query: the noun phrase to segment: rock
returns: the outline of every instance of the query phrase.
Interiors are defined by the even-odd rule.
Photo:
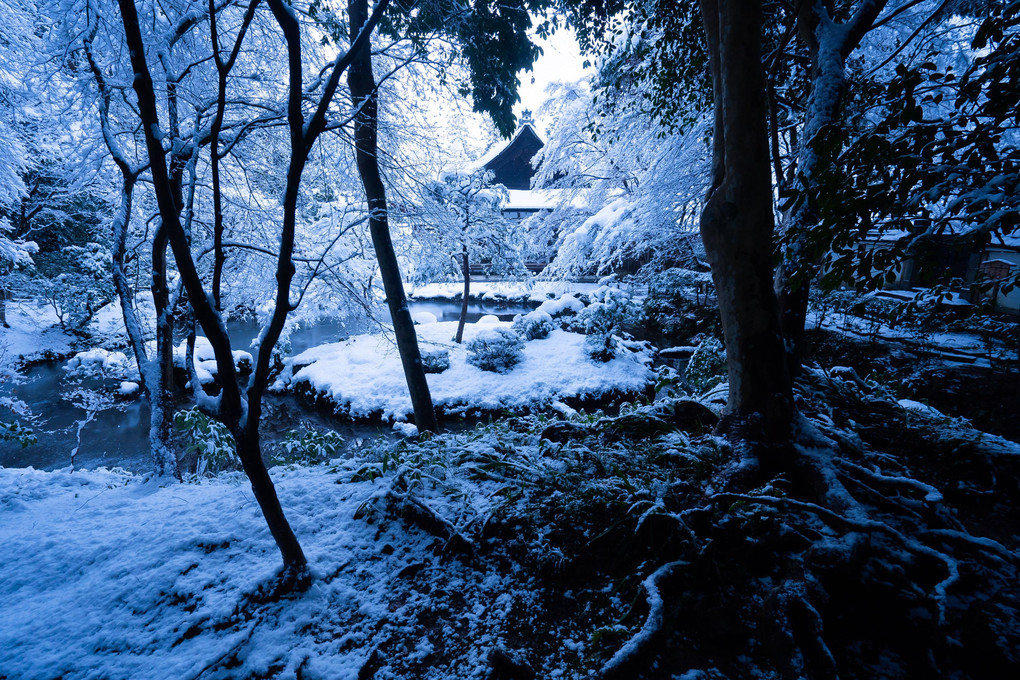
[[[714,429],[719,422],[719,418],[713,411],[703,404],[696,400],[676,400],[669,409],[662,415],[676,428],[686,432],[705,433]]]
[[[487,680],[533,680],[536,676],[535,672],[522,658],[522,654],[509,652],[501,647],[491,650],[488,656],[488,663],[491,671],[487,676]]]
[[[589,432],[587,427],[568,421],[556,421],[545,428],[539,438],[558,443],[566,443],[573,440],[581,439],[587,436]]]

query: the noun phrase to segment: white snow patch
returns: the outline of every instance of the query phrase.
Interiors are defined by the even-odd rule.
[[[652,378],[649,351],[625,353],[605,363],[594,363],[587,355],[584,335],[555,329],[548,338],[530,341],[525,344],[522,361],[505,375],[483,371],[467,363],[465,346],[450,342],[456,330],[456,322],[442,322],[418,327],[419,343],[424,348],[443,348],[449,350],[450,368],[442,373],[429,375],[428,382],[434,403],[450,410],[495,410],[549,405],[554,401],[572,397],[595,397],[615,391],[628,392],[641,391]],[[391,339],[383,335],[359,335],[344,342],[324,345],[310,349],[290,359],[276,387],[281,388],[305,383],[314,391],[327,397],[338,407],[349,407],[351,416],[362,418],[380,414],[387,419],[400,419],[413,412],[398,354]],[[511,328],[508,322],[487,325],[469,324],[464,333],[465,344],[481,332],[497,328]]]

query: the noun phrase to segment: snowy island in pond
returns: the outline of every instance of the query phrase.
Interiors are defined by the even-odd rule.
[[[419,343],[423,353],[439,349],[449,351],[449,369],[427,376],[434,404],[446,413],[563,406],[557,402],[574,399],[593,400],[614,395],[641,393],[652,380],[651,357],[648,351],[626,351],[605,363],[592,360],[586,350],[584,335],[557,329],[546,338],[527,341],[524,345],[522,360],[506,373],[484,371],[467,362],[467,343],[479,333],[497,328],[510,328],[512,324],[484,319],[485,323],[467,324],[463,346],[453,343],[457,322],[428,323],[417,326]],[[314,347],[288,360],[275,388],[309,393],[330,403],[338,411],[356,419],[378,417],[402,420],[412,413],[412,408],[395,343],[390,335],[360,335],[343,342]]]

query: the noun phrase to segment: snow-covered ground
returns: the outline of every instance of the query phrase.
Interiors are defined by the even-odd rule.
[[[482,678],[486,671],[485,654],[499,642],[498,634],[512,607],[528,607],[531,594],[504,575],[476,569],[441,555],[434,537],[399,523],[355,517],[358,510],[384,490],[384,482],[352,481],[349,471],[320,467],[273,470],[284,507],[316,575],[311,589],[297,597],[258,603],[256,590],[273,576],[282,563],[246,481],[238,472],[195,483],[166,485],[121,471],[52,472],[0,468],[0,677],[22,680],[129,678],[136,680],[180,680],[193,678],[300,677],[307,679],[354,680],[379,643],[395,637],[408,643],[406,664],[422,659],[420,678]],[[456,593],[465,606],[455,628],[420,624],[445,593]],[[423,661],[437,649],[460,648],[456,670],[436,668]],[[396,678],[383,671],[376,678]]]
[[[457,329],[455,321],[417,325],[420,346],[424,349],[442,348],[449,351],[450,367],[444,372],[427,376],[433,402],[448,411],[479,409],[489,411],[550,405],[555,401],[573,397],[594,397],[615,392],[641,392],[652,378],[648,352],[625,353],[605,363],[590,360],[585,349],[585,335],[555,329],[548,338],[527,341],[521,363],[505,374],[484,371],[466,362],[466,348],[451,341]],[[351,417],[362,418],[381,413],[384,418],[403,419],[413,411],[396,347],[391,338],[384,335],[360,335],[343,342],[316,347],[287,360],[287,366],[276,388],[305,386],[326,397],[339,409],[349,409]],[[464,335],[465,344],[483,329],[510,328],[509,322],[467,324]]]
[[[477,299],[494,301],[503,300],[521,300],[541,303],[552,297],[559,297],[568,293],[589,293],[598,288],[598,284],[562,281],[471,281],[470,296]],[[463,298],[463,283],[457,282],[405,285],[408,296],[413,299],[426,300],[453,300]]]

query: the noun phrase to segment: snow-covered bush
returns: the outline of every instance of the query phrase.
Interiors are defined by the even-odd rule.
[[[516,316],[511,327],[526,340],[544,339],[549,336],[553,328],[553,324],[552,317],[547,313],[538,309],[527,314]]]
[[[592,303],[579,312],[572,323],[572,328],[586,334],[586,343],[589,355],[593,360],[607,362],[616,356],[617,344],[614,337],[623,332],[623,327],[633,313],[633,307],[623,292],[617,289],[605,287],[596,290],[591,295]]]
[[[726,364],[725,351],[721,342],[713,336],[709,336],[698,347],[690,359],[684,373],[684,379],[694,393],[703,393],[722,382],[726,373]]]
[[[541,311],[553,318],[575,314],[581,312],[585,305],[573,295],[568,293],[561,296],[560,298],[547,300],[540,305],[536,311]]]
[[[240,462],[237,458],[234,439],[224,424],[211,418],[197,409],[197,407],[186,411],[180,411],[175,414],[174,421],[177,428],[184,436],[187,442],[184,452],[184,456],[195,455],[195,474],[202,475],[207,473],[214,474],[224,470],[240,468]]]
[[[467,343],[467,362],[482,370],[501,373],[506,373],[522,360],[523,356],[524,341],[517,333],[507,328],[498,327],[485,330],[477,334],[472,340]]]
[[[344,441],[343,437],[333,430],[322,430],[306,427],[300,430],[288,430],[281,445],[282,452],[275,454],[271,457],[271,462],[275,464],[285,464],[292,463],[313,464],[327,461],[338,456],[342,448]]]
[[[445,349],[427,349],[421,351],[421,356],[424,372],[428,374],[438,374],[447,370],[450,366],[449,352]]]

